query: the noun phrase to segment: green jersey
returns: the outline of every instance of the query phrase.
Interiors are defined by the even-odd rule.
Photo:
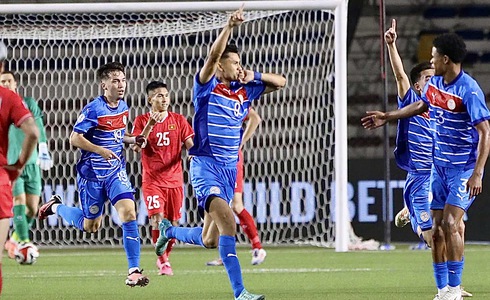
[[[9,129],[9,138],[7,160],[9,164],[14,164],[18,160],[22,147],[25,136],[21,129],[11,125]],[[44,127],[42,110],[39,107],[35,99],[31,97],[24,97],[24,102],[28,108],[31,112],[34,118],[40,133],[39,142],[40,143],[46,142],[46,133]],[[35,149],[26,164],[36,164],[38,155],[38,151],[39,150]]]

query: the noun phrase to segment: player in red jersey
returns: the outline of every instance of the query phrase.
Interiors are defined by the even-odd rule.
[[[183,176],[181,154],[183,144],[187,150],[192,147],[194,133],[186,118],[182,115],[169,111],[170,99],[167,86],[164,82],[153,81],[147,85],[146,90],[149,102],[151,106],[151,112],[139,116],[135,119],[133,133],[135,135],[144,135],[148,141],[141,147],[134,145],[133,149],[137,152],[141,151],[142,156],[143,176],[142,189],[152,229],[152,239],[155,244],[159,236],[159,223],[165,218],[171,221],[174,226],[178,226],[178,221],[181,217],[181,210],[183,198]],[[175,241],[171,239],[165,252],[157,258],[157,265],[160,275],[174,275],[169,261],[169,256]]]
[[[0,245],[4,245],[6,240],[9,228],[9,220],[13,215],[12,209],[13,207],[12,183],[21,173],[25,164],[37,145],[39,134],[37,127],[31,113],[23,103],[19,95],[3,87],[0,87],[0,139],[4,141],[0,146],[0,182]],[[7,164],[8,136],[9,128],[11,124],[21,128],[25,135],[25,138],[22,145],[22,150],[16,163],[9,165]],[[7,56],[7,49],[4,43],[0,41],[0,73],[4,71],[4,62]],[[1,263],[3,254],[0,250],[0,292],[1,294],[2,282]]]

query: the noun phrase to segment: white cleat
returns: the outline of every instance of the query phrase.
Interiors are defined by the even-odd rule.
[[[267,254],[265,250],[261,248],[262,249],[253,249],[252,253],[252,257],[251,264],[254,265],[258,265],[263,263],[265,259]]]
[[[461,300],[463,299],[462,295],[461,290],[460,288],[454,289],[456,288],[450,288],[448,291],[438,298],[435,299],[442,300]]]
[[[395,218],[395,226],[400,228],[406,226],[409,222],[410,224],[410,217],[409,212],[407,207],[404,207],[403,209],[398,212]]]

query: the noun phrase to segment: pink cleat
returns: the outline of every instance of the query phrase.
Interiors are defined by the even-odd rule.
[[[160,263],[159,271],[159,275],[161,275],[174,276],[173,271],[169,262],[162,263]]]

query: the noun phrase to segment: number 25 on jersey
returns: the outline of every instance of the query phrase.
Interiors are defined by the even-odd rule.
[[[156,134],[157,140],[157,146],[169,146],[170,144],[169,132],[157,132]]]

